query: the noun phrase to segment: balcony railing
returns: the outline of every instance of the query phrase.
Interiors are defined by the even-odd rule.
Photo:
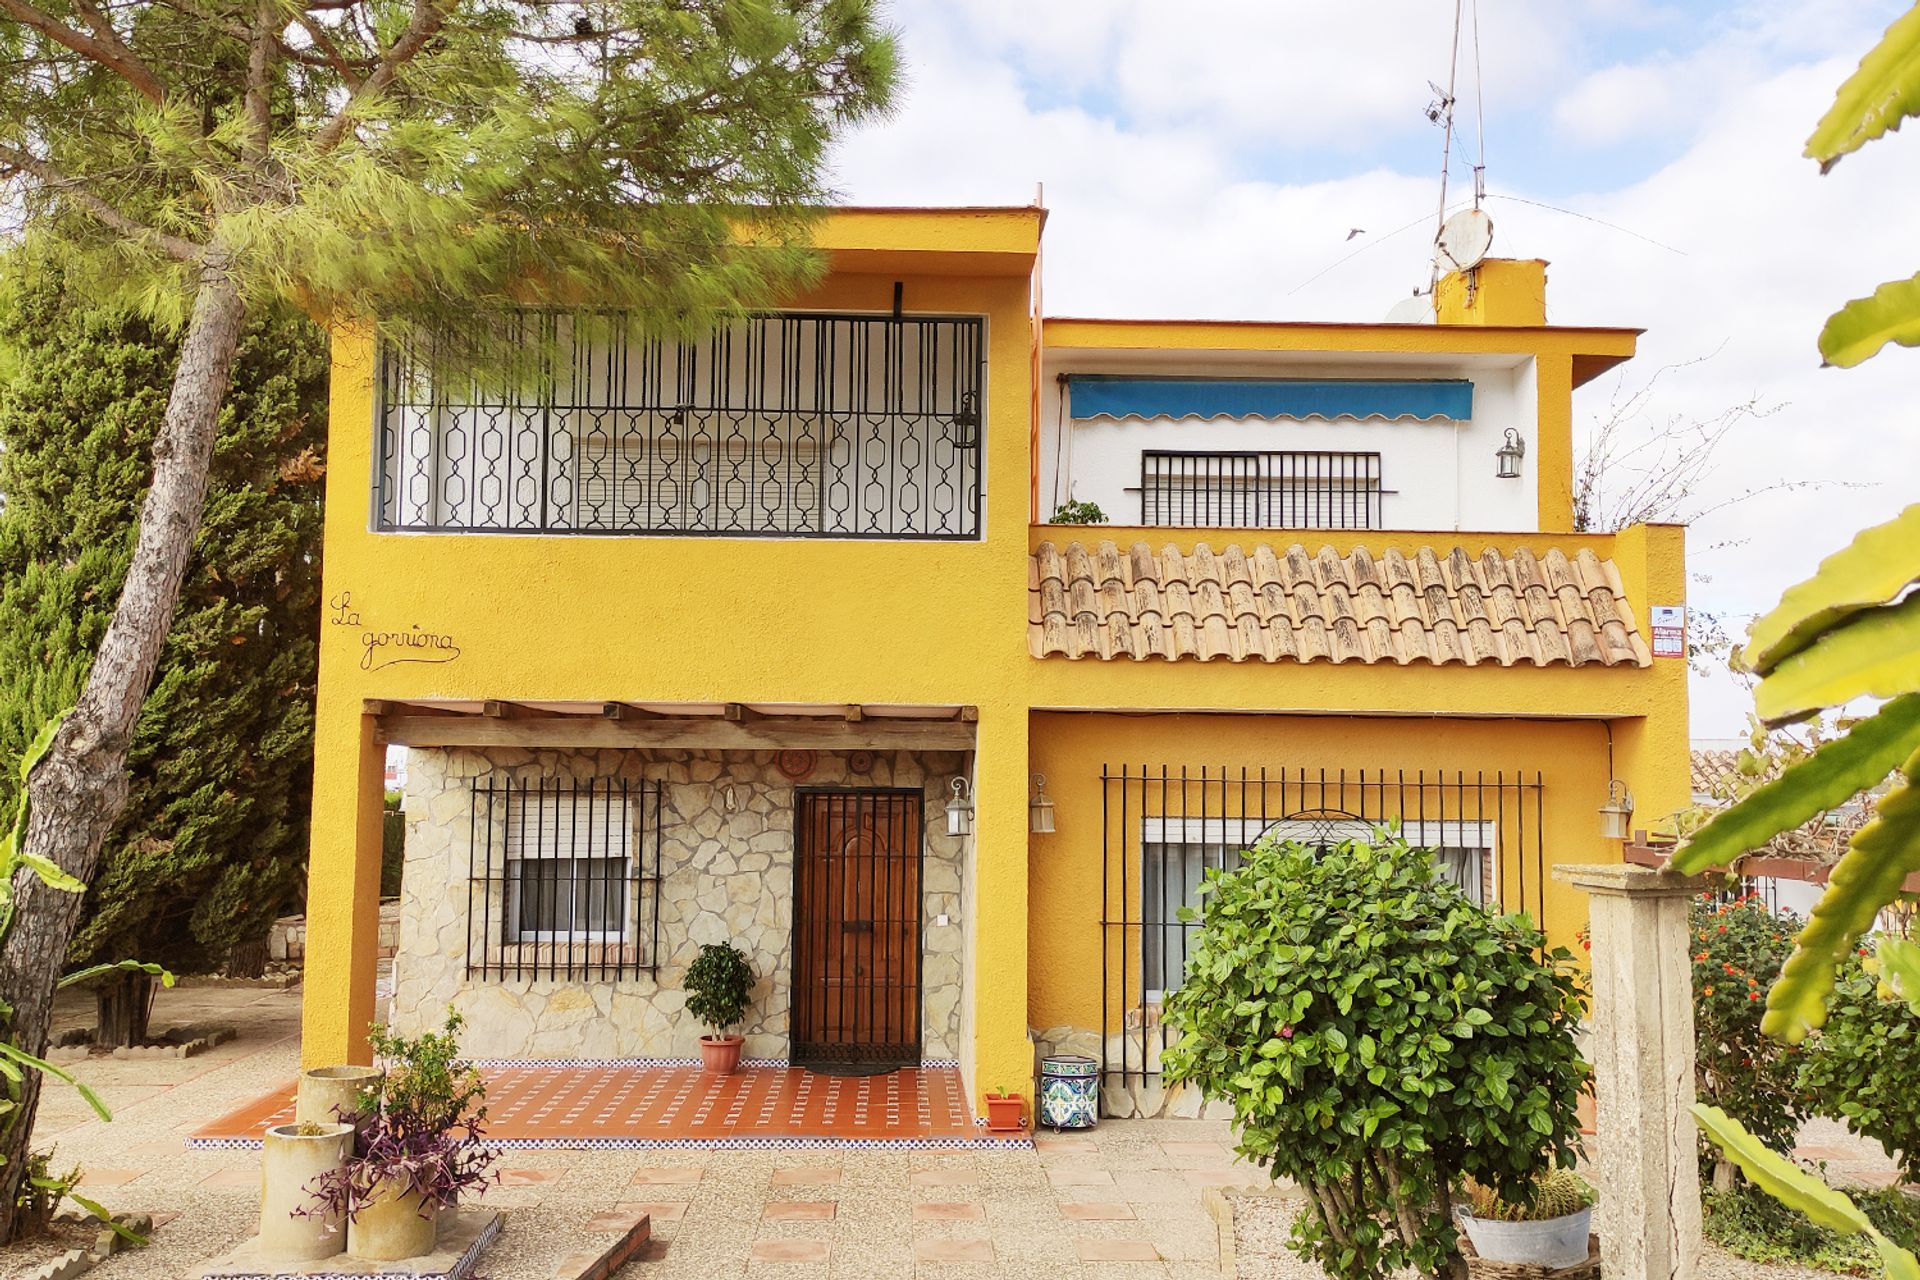
[[[1197,452],[1144,451],[1142,455],[1142,525],[1241,528],[1377,529],[1381,527],[1382,487],[1381,454],[1370,452],[1233,451]]]
[[[537,368],[488,386],[439,374],[431,359],[387,351],[382,360],[373,520],[379,530],[559,534],[637,534],[967,540],[981,536],[982,320],[975,318],[784,314],[756,317],[695,342],[629,340],[618,323],[588,326],[567,313],[531,312],[522,317]]]

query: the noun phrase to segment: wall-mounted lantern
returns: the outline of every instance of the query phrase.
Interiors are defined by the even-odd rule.
[[[1044,834],[1055,832],[1055,805],[1051,798],[1047,796],[1044,789],[1046,780],[1043,774],[1036,774],[1032,776],[1035,784],[1035,792],[1030,801],[1030,832]]]
[[[1524,442],[1517,430],[1509,427],[1505,432],[1505,441],[1497,451],[1497,477],[1504,479],[1517,479],[1520,475],[1520,464],[1525,452]]]
[[[970,796],[967,780],[957,776],[949,783],[954,796],[945,805],[948,836],[962,836],[971,834],[973,828],[974,804]]]
[[[1626,840],[1630,834],[1630,824],[1634,809],[1634,801],[1631,793],[1619,779],[1609,779],[1607,800],[1599,809],[1602,838],[1613,840]]]

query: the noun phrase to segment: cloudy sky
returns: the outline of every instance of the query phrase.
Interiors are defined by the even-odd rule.
[[[1477,0],[1487,183],[1497,255],[1549,259],[1551,321],[1646,327],[1637,359],[1578,393],[1575,430],[1582,433],[1661,374],[1632,431],[1647,433],[1663,420],[1707,420],[1752,401],[1770,412],[1737,425],[1691,502],[1703,512],[1690,537],[1693,604],[1742,624],[1859,527],[1913,502],[1920,472],[1920,352],[1890,351],[1857,371],[1821,370],[1813,338],[1838,303],[1920,268],[1920,127],[1869,148],[1821,178],[1799,150],[1837,85],[1905,4],[1895,0],[1688,0]],[[838,186],[852,202],[1028,204],[1042,182],[1048,207],[1045,303],[1050,314],[1372,320],[1426,279],[1442,141],[1425,110],[1447,78],[1454,6],[1447,0],[892,0],[910,81],[896,116],[845,141],[837,160]],[[1453,193],[1469,195],[1476,142],[1472,9],[1467,0]],[[1740,733],[1747,695],[1729,679],[1695,679],[1695,735]],[[1721,507],[1752,488],[1807,479],[1827,483]]]

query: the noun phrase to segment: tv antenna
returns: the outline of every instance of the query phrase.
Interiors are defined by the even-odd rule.
[[[1484,106],[1479,39],[1478,0],[1471,0],[1471,20],[1474,63],[1474,83],[1478,159],[1473,168],[1473,206],[1448,218],[1447,213],[1461,36],[1469,0],[1455,0],[1455,10],[1447,88],[1429,82],[1436,96],[1425,111],[1429,119],[1443,128],[1443,149],[1430,290],[1436,285],[1441,272],[1468,271],[1483,261],[1492,244],[1493,223],[1481,206],[1485,196],[1485,168]]]

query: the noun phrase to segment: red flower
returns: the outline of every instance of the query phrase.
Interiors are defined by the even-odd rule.
[[[1756,1001],[1760,999],[1760,994],[1756,991],[1750,991],[1748,997],[1749,1001]]]

